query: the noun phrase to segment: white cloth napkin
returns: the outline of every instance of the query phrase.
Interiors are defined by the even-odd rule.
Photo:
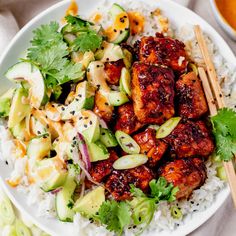
[[[43,10],[57,2],[60,0],[0,0],[0,55],[9,42],[11,38],[15,35],[18,30],[34,16]],[[203,236],[207,235],[212,236],[236,236],[236,211],[234,207],[230,196],[220,209],[204,224],[192,233],[189,235],[194,236]],[[236,54],[236,43],[229,38],[228,37],[221,28],[217,25],[210,7],[209,1],[203,0],[174,0],[177,2],[190,8],[196,12],[205,19],[218,31],[231,47]]]

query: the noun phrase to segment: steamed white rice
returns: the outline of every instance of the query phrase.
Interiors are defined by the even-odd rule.
[[[152,222],[148,228],[148,231],[152,231],[173,230],[177,227],[182,224],[185,217],[195,213],[197,211],[203,211],[212,204],[218,192],[225,188],[225,183],[216,177],[216,165],[209,160],[206,164],[207,168],[207,179],[204,185],[199,189],[194,191],[190,199],[169,204],[165,202],[160,203]],[[46,193],[41,190],[37,184],[29,186],[24,171],[25,159],[15,159],[15,147],[10,132],[2,125],[0,128],[1,151],[3,160],[8,162],[8,164],[12,166],[14,170],[10,176],[19,176],[23,177],[21,183],[16,190],[28,195],[27,202],[30,205],[37,205],[38,209],[38,216],[45,217],[55,217],[54,195],[50,193]],[[218,52],[217,46],[213,44],[210,38],[206,36],[208,47],[214,61],[221,84],[227,105],[232,108],[236,108],[236,69],[232,69]],[[150,6],[138,1],[128,1],[124,0],[120,3],[125,9],[140,12],[146,17],[145,31],[142,35],[154,35],[157,31],[161,32],[163,26],[160,22],[168,23],[164,16],[160,16],[162,20],[151,15],[150,12],[156,10],[154,6],[151,10]],[[170,29],[164,33],[170,35],[174,34],[179,39],[185,43],[190,58],[198,64],[202,64],[203,60],[194,35],[193,28],[190,24],[173,31]],[[108,231],[102,226],[91,224],[89,220],[78,214],[74,217],[74,231],[73,236],[83,236],[87,235],[92,236],[106,236],[115,234]],[[96,10],[103,14],[102,26],[108,26],[112,22],[107,13],[111,5],[110,0],[104,0],[103,4]],[[171,218],[170,209],[171,205],[177,205],[181,210],[183,214],[183,218],[178,220]],[[135,229],[126,229],[124,234],[128,236],[134,235]],[[132,44],[138,37],[128,39]]]

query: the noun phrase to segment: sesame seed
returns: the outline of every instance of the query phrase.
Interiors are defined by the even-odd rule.
[[[120,30],[120,34],[124,33],[122,32],[124,31]]]
[[[77,94],[79,95],[77,96],[81,98],[83,96],[81,94]]]
[[[101,66],[97,65],[97,69],[98,68]]]
[[[85,123],[84,127],[87,128],[87,125]]]
[[[71,111],[70,114],[74,115],[75,113],[75,111]]]
[[[65,109],[65,107],[62,107],[61,110],[64,111]]]
[[[82,120],[82,117],[79,117],[79,120]]]
[[[89,117],[84,117],[85,120],[89,119],[87,118]]]
[[[117,32],[116,28],[115,30],[114,28],[114,32]]]
[[[8,165],[8,161],[5,161],[5,164]]]
[[[90,121],[89,124],[92,125],[92,121]]]
[[[79,101],[79,99],[77,98],[74,100]]]
[[[105,104],[107,107],[109,105],[106,101]]]

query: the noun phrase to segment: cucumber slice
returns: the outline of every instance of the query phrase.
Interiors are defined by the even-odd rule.
[[[32,234],[28,227],[21,221],[17,219],[15,224],[16,234],[18,236],[32,236]]]
[[[114,147],[118,145],[118,143],[116,139],[114,134],[113,134],[111,130],[103,128],[101,128],[101,132],[100,141],[107,147]]]
[[[78,52],[72,52],[71,54],[72,60],[76,63],[80,63],[82,64],[84,69],[87,69],[88,65],[93,61],[95,61],[95,57],[93,52],[92,51],[88,51],[84,53]]]
[[[62,113],[62,120],[72,119],[75,115],[76,117],[81,110],[81,109],[85,109],[92,110],[94,105],[94,99],[95,91],[89,85],[87,81],[85,81],[80,83],[79,83],[76,88],[76,94],[75,98],[66,108]]]
[[[90,156],[90,161],[93,162],[104,160],[108,159],[110,155],[106,147],[102,142],[98,141],[94,143],[88,143],[88,147]]]
[[[129,96],[131,96],[131,76],[129,70],[126,68],[122,68],[120,82],[120,91],[124,92]]]
[[[46,133],[47,134],[42,134],[42,135],[32,139],[29,143],[28,147],[27,148],[27,154],[28,158],[36,160],[40,160],[49,154],[49,153],[51,149],[51,139],[50,135]]]
[[[25,101],[28,96],[28,95],[27,91],[23,88],[18,88],[15,93],[13,97],[9,114],[8,125],[9,128],[12,128],[18,124],[29,114],[30,114],[30,105],[25,102]]]
[[[100,133],[99,118],[91,111],[84,111],[86,110],[82,111],[81,112],[75,119],[75,125],[77,129],[78,132],[82,133],[87,142],[89,142],[89,143],[97,141],[100,137]]]
[[[72,197],[76,187],[76,183],[73,177],[69,175],[68,176],[64,185],[63,186],[61,191],[57,193],[55,202],[57,215],[59,220],[65,222],[72,222],[73,220],[74,214],[75,214],[73,210],[74,201],[73,201]]]
[[[71,46],[76,38],[77,37],[73,34],[71,33],[67,33],[63,35],[64,40]]]
[[[15,220],[15,216],[14,211],[12,205],[10,201],[7,197],[3,196],[3,197],[0,201],[0,221],[1,225],[6,225],[10,224],[9,225],[13,224],[14,220]]]
[[[125,93],[124,92],[112,91],[108,94],[108,98],[110,105],[115,106],[119,106],[124,104],[128,102],[129,100]]]
[[[18,236],[16,234],[16,230],[14,225],[3,225],[6,227],[3,228],[1,236]]]
[[[114,32],[112,36],[109,40],[110,42],[118,44],[128,39],[128,38],[130,34],[130,24],[127,12],[119,5],[115,3],[116,4],[113,4],[109,12],[111,15],[113,19],[113,28],[115,32]]]
[[[179,123],[181,119],[181,117],[175,117],[171,118],[165,122],[165,123],[161,125],[157,131],[156,136],[157,139],[159,139],[167,137],[176,127]]]
[[[62,186],[65,182],[68,174],[66,168],[65,170],[64,163],[57,157],[52,157],[54,158],[49,158],[41,160],[42,161],[37,162],[37,169],[36,167],[37,174],[40,180],[40,187],[41,187],[43,191],[48,192],[58,188]]]
[[[129,155],[123,156],[117,160],[113,163],[113,168],[118,170],[122,170],[134,168],[144,164],[148,161],[148,157],[146,155],[140,154],[132,154],[134,155]]]
[[[88,217],[91,217],[95,215],[98,211],[100,207],[105,200],[105,189],[102,187],[100,186],[98,187],[87,194],[82,198],[77,200],[73,209],[74,209],[75,212],[78,212]]]
[[[45,84],[44,79],[39,69],[34,65],[28,62],[20,62],[11,67],[6,73],[5,76],[10,80],[16,82],[26,81],[29,83],[30,87],[30,103],[32,107],[38,108],[41,106],[46,104],[48,100],[48,97]]]
[[[122,131],[118,131],[120,130],[116,131],[115,136],[119,144],[123,150],[125,152],[129,154],[136,154],[140,153],[140,148],[139,146],[133,138],[129,135]]]

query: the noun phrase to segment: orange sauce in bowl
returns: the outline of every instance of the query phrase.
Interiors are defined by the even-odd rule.
[[[215,0],[217,7],[221,14],[231,27],[235,30],[236,30],[236,0]]]

